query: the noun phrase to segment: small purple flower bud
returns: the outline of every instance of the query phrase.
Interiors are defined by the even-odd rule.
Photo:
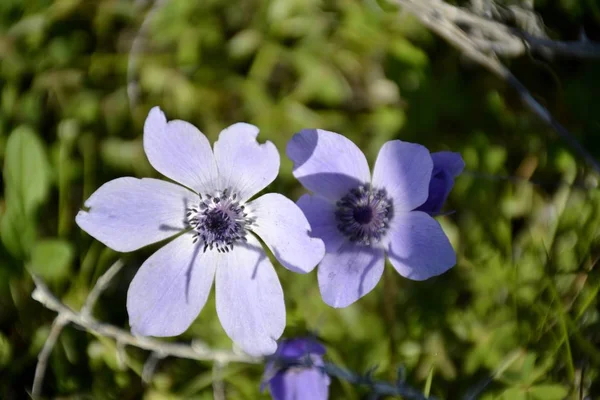
[[[330,380],[329,376],[321,370],[325,348],[312,338],[297,338],[280,341],[276,352],[266,364],[261,390],[268,383],[270,392],[274,400],[288,400],[299,399],[326,400],[328,396]]]

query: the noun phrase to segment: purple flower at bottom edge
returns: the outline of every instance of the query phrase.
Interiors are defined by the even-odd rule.
[[[124,177],[105,183],[85,203],[86,209],[79,212],[76,219],[78,225],[92,236],[116,251],[129,252],[159,241],[179,235],[145,261],[130,284],[127,296],[127,307],[132,333],[147,336],[173,336],[181,334],[190,326],[205,304],[215,279],[217,315],[227,335],[246,352],[252,355],[272,354],[284,329],[286,316],[282,288],[273,266],[255,235],[259,236],[283,266],[295,272],[306,273],[312,270],[325,253],[321,240],[308,237],[309,223],[297,205],[280,194],[268,193],[250,201],[251,197],[271,183],[278,174],[280,159],[276,148],[271,142],[257,143],[258,127],[243,123],[235,124],[222,131],[212,149],[206,137],[194,126],[184,121],[169,121],[157,106],[150,111],[145,123],[143,141],[145,153],[154,169],[181,185],[156,179]]]
[[[267,382],[274,400],[296,400],[300,399],[321,400],[326,400],[328,396],[330,377],[317,367],[324,365],[322,358],[326,350],[321,344],[310,338],[295,338],[281,341],[276,352],[268,362],[265,368],[261,390]],[[285,366],[292,363],[308,364],[308,366]]]
[[[465,164],[460,154],[453,152],[443,151],[430,154],[434,165],[429,186],[429,191],[427,200],[415,210],[426,212],[430,214],[436,214],[440,212],[454,184],[454,179],[463,171]]]
[[[379,281],[383,272],[386,256],[399,274],[413,280],[424,280],[443,273],[456,264],[455,252],[439,223],[428,214],[415,210],[427,200],[433,167],[432,157],[427,149],[421,145],[395,140],[385,143],[378,154],[372,177],[365,156],[353,142],[338,133],[312,129],[302,131],[294,135],[287,146],[287,155],[294,163],[293,174],[312,195],[303,195],[297,203],[309,220],[313,235],[322,239],[325,243],[326,253],[318,268],[318,283],[323,300],[332,307],[346,307],[371,291]]]

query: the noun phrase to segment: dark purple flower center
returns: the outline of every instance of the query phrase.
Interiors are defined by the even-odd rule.
[[[194,243],[201,239],[204,244],[203,251],[215,248],[219,252],[227,252],[232,250],[235,243],[239,241],[246,241],[247,228],[255,221],[251,218],[249,218],[238,198],[237,194],[231,192],[226,189],[213,196],[209,194],[199,196],[199,202],[197,206],[189,208],[187,212],[188,224],[195,232],[193,238]]]
[[[360,207],[353,210],[353,216],[355,221],[360,224],[367,224],[372,221],[373,215],[373,210],[370,206],[366,206],[364,207]]]
[[[369,184],[365,184],[351,190],[336,203],[337,207],[335,214],[338,230],[351,241],[361,244],[368,245],[379,242],[386,232],[389,226],[389,221],[393,214],[393,207],[391,199],[387,195],[385,189],[372,188]]]

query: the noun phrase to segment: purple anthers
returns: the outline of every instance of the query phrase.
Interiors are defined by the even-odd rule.
[[[235,243],[241,241],[246,242],[247,231],[255,220],[246,213],[245,207],[241,202],[236,193],[232,193],[231,190],[225,189],[214,195],[206,194],[203,197],[200,193],[198,205],[188,208],[186,215],[188,224],[195,232],[193,235],[193,244],[200,240],[203,244],[203,252],[215,249],[219,252],[228,252],[232,250]]]

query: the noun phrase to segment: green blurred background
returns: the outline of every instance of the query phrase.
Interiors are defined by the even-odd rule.
[[[598,295],[600,276],[596,264],[600,255],[600,193],[596,190],[597,176],[555,134],[524,107],[512,89],[467,60],[410,17],[371,1],[333,0],[169,0],[145,26],[130,84],[138,93],[130,104],[127,92],[129,51],[148,8],[144,1],[108,0],[1,0],[0,5],[0,161],[3,166],[0,217],[0,399],[28,399],[37,358],[55,316],[30,297],[34,286],[28,270],[38,274],[67,305],[79,309],[98,277],[120,256],[127,264],[93,310],[96,318],[127,329],[126,290],[138,267],[159,245],[121,256],[93,240],[76,226],[73,219],[85,199],[104,182],[122,176],[156,176],[142,150],[142,125],[149,108],[159,104],[169,117],[190,120],[214,141],[221,129],[240,120],[260,126],[262,140],[271,139],[283,154],[288,139],[301,128],[316,127],[341,132],[358,144],[372,163],[382,143],[395,138],[421,143],[432,150],[461,151],[467,165],[446,206],[455,213],[439,218],[458,253],[458,265],[443,276],[417,283],[399,277],[388,264],[382,281],[373,292],[351,307],[335,311],[321,301],[314,272],[303,277],[276,266],[285,291],[288,316],[286,336],[314,332],[327,346],[330,361],[362,373],[375,366],[377,379],[395,380],[397,367],[405,366],[407,383],[445,399],[456,399],[494,373],[495,377],[481,399],[572,399],[600,397],[600,329]],[[118,361],[114,342],[69,325],[60,337],[50,359],[43,392],[47,397],[73,399],[212,399],[212,364],[169,358],[161,360],[150,384],[140,378],[148,352],[127,347],[127,359]],[[596,158],[600,160],[600,63],[587,60],[548,59],[528,54],[507,63],[538,100],[550,110]],[[539,0],[534,4],[552,38],[576,40],[583,29],[592,40],[600,40],[600,7],[595,0]],[[269,398],[259,391],[261,365],[231,364],[223,369],[227,399]],[[219,349],[231,346],[216,317],[213,295],[194,325],[179,340],[198,338]],[[266,190],[281,191],[295,200],[303,191],[291,175],[291,163],[282,155],[281,176]],[[367,399],[365,390],[333,379],[331,399]]]

